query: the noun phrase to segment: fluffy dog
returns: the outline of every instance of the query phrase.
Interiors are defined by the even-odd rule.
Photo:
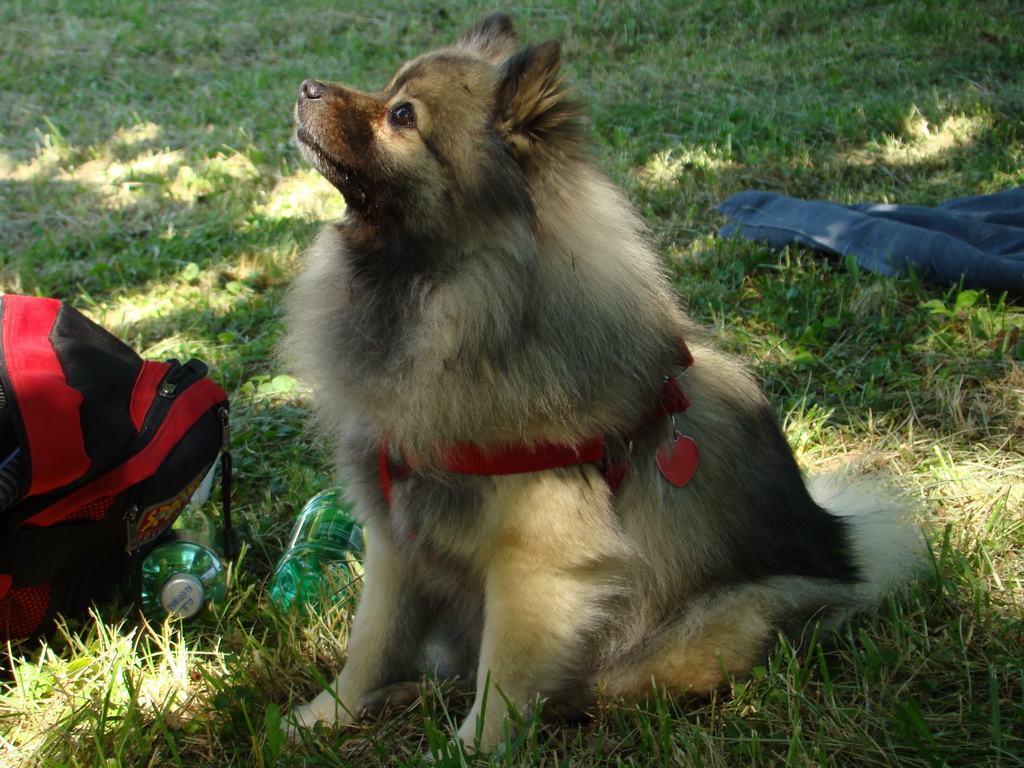
[[[657,690],[711,692],[753,665],[777,632],[870,606],[904,581],[921,540],[893,502],[862,486],[808,487],[759,387],[738,362],[712,348],[682,312],[638,216],[590,158],[580,109],[563,86],[558,42],[521,48],[507,15],[484,18],[453,45],[407,62],[381,92],[367,93],[322,80],[303,81],[294,113],[301,152],[345,197],[347,213],[322,231],[290,293],[285,353],[314,391],[320,422],[337,446],[337,467],[368,535],[364,586],[351,631],[347,663],[334,685],[292,715],[296,729],[318,722],[349,723],[384,702],[397,683],[419,680],[427,668],[476,680],[476,700],[457,735],[472,749],[492,750],[502,739],[510,708],[527,712],[540,698],[586,703],[601,695],[638,699]]]

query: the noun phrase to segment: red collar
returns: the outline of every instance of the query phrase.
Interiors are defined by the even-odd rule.
[[[527,445],[508,444],[484,448],[475,443],[457,442],[436,445],[433,454],[434,466],[455,473],[475,475],[501,475],[525,473],[589,463],[603,464],[602,474],[615,494],[628,468],[628,460],[614,464],[607,461],[607,442],[605,436],[597,436],[575,446],[546,443]],[[667,377],[661,397],[651,413],[633,434],[625,436],[625,441],[629,442],[660,419],[686,410],[690,403],[675,377]],[[392,483],[414,469],[415,462],[406,457],[404,463],[393,466],[389,454],[389,443],[385,437],[379,443],[378,462],[381,486],[386,501],[390,506],[392,495]],[[687,355],[687,366],[693,361]]]

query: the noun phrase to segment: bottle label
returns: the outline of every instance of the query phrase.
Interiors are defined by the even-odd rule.
[[[312,517],[299,524],[293,534],[286,550],[312,542],[331,545],[346,551],[361,552],[363,548],[361,527],[349,519],[332,520],[325,517]]]

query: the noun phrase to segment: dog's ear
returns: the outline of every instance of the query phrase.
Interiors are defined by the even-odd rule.
[[[515,50],[517,38],[512,18],[508,14],[501,12],[495,12],[481,19],[459,38],[458,44],[473,49],[485,58],[496,63],[508,56]]]
[[[561,71],[561,47],[558,41],[554,40],[520,50],[502,63],[496,101],[498,126],[518,144],[524,139],[530,142],[541,141],[560,133],[576,135],[579,131],[581,114],[580,109],[564,86]]]

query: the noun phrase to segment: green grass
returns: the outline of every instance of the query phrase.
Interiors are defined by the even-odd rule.
[[[642,210],[664,251],[686,307],[756,368],[806,468],[885,467],[923,503],[936,565],[909,598],[857,622],[827,642],[781,643],[755,675],[708,702],[656,701],[637,708],[611,703],[583,727],[524,723],[520,748],[484,764],[556,766],[1012,766],[1024,764],[1024,340],[1024,309],[1003,297],[870,275],[843,261],[718,240],[716,204],[735,191],[764,188],[804,198],[925,204],[1024,185],[1024,12],[1015,0],[830,0],[614,1],[524,1],[512,9],[525,38],[563,37],[572,78],[591,109],[598,158]],[[306,399],[273,359],[283,292],[318,224],[342,210],[337,196],[305,167],[289,143],[292,100],[303,77],[318,76],[376,89],[407,56],[448,41],[490,6],[477,2],[266,2],[9,0],[0,7],[0,282],[4,290],[67,298],[149,357],[195,355],[206,359],[232,395],[237,507],[248,541],[226,605],[187,626],[141,625],[108,606],[68,626],[42,650],[13,648],[0,701],[0,766],[418,765],[428,745],[444,753],[453,722],[469,707],[464,694],[435,690],[410,710],[355,731],[317,731],[300,747],[284,743],[277,728],[283,713],[334,675],[345,657],[346,606],[315,618],[277,615],[269,606],[264,585],[298,506],[330,480],[326,449],[309,433]],[[465,764],[453,753],[438,765]]]

